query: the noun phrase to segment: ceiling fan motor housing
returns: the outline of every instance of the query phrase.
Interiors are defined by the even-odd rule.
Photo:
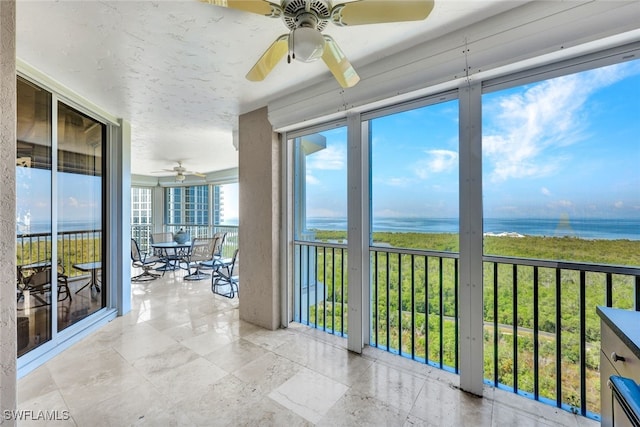
[[[315,0],[308,2],[304,0],[284,0],[282,3],[282,8],[284,12],[283,19],[287,27],[292,31],[297,28],[308,23],[309,18],[308,15],[312,15],[315,19],[315,28],[319,31],[323,31],[326,27],[330,17],[331,7],[331,2],[324,0]]]
[[[330,2],[326,1],[315,0],[310,2],[303,0],[291,0],[283,2],[283,18],[287,26],[291,31],[288,42],[288,46],[291,57],[302,62],[311,62],[321,58],[324,52],[325,39],[320,32],[326,27],[330,13]]]

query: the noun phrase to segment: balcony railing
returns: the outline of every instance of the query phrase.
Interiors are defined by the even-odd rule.
[[[640,268],[566,262],[520,259],[506,257],[484,256],[484,301],[485,375],[487,383],[596,419],[600,411],[599,376],[600,322],[595,310],[597,305],[640,310]]]
[[[347,254],[346,245],[308,242],[294,242],[294,269],[295,273],[294,288],[295,297],[294,318],[296,322],[308,325],[343,337],[347,336],[348,317],[347,268]]]
[[[591,418],[599,419],[599,373],[600,327],[595,308],[599,305],[640,311],[640,268],[568,262],[559,262],[492,256],[484,256],[484,370],[486,383]],[[370,247],[371,269],[371,318],[370,345],[446,370],[458,372],[458,253]],[[347,331],[347,252],[346,245],[296,241],[294,256],[295,321],[345,337]]]
[[[227,232],[223,249],[223,257],[232,257],[234,252],[238,247],[238,226],[216,225],[212,226],[184,225],[176,225],[168,225],[164,226],[165,232],[176,232],[181,229],[188,232],[190,236],[198,238],[211,237],[218,232]],[[131,236],[136,239],[142,251],[148,252],[150,248],[151,234],[154,227],[152,224],[136,224],[131,226]]]
[[[457,373],[458,367],[458,255],[454,253],[390,248],[370,247],[371,265],[371,329],[370,345],[428,364]]]
[[[101,259],[102,243],[102,234],[100,230],[83,230],[81,231],[67,231],[58,233],[57,237],[58,253],[58,262],[64,267],[65,273],[68,277],[82,276],[87,274],[73,268],[73,265]],[[20,266],[50,260],[52,252],[52,236],[48,233],[36,233],[32,234],[20,234],[16,236],[16,245],[17,265]]]

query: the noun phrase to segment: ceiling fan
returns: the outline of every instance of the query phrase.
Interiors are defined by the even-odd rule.
[[[173,167],[172,169],[163,169],[160,171],[152,172],[154,173],[175,172],[175,178],[176,182],[183,182],[186,178],[186,176],[191,175],[201,177],[205,179],[206,175],[198,172],[189,171],[182,165],[182,161],[177,161],[178,165]]]
[[[322,33],[329,22],[339,26],[347,26],[395,22],[416,21],[426,19],[433,9],[434,0],[344,0],[335,2],[330,0],[200,0],[211,4],[259,14],[272,18],[282,18],[290,33],[279,36],[264,53],[245,77],[251,81],[262,81],[288,52],[288,62],[294,59],[304,62],[310,62],[321,58],[325,63],[340,85],[344,88],[352,87],[357,84],[360,78],[340,48],[332,37]]]

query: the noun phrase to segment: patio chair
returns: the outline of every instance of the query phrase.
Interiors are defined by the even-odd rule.
[[[162,276],[160,274],[151,272],[154,264],[161,262],[160,258],[154,255],[148,256],[147,254],[140,251],[137,241],[132,238],[131,241],[131,252],[132,266],[136,268],[142,268],[143,272],[140,274],[131,278],[132,281],[136,282],[140,282],[154,280]]]
[[[51,267],[44,268],[35,272],[26,278],[22,291],[22,295],[28,291],[30,296],[32,296],[39,304],[31,307],[34,308],[45,306],[50,304],[50,299],[52,275]],[[68,284],[68,280],[66,275],[64,275],[64,269],[58,275],[58,301],[63,301],[67,299],[71,302],[72,300],[71,293]]]
[[[151,233],[150,237],[151,243],[156,243],[171,242],[174,240],[173,233],[169,232],[164,232],[162,233]],[[162,250],[155,249],[153,255],[160,256],[163,254],[157,252],[162,252]]]
[[[156,256],[166,263],[164,265],[155,269],[158,271],[175,270],[178,266],[181,257],[177,254],[175,249],[171,249],[173,250],[158,248],[154,248],[153,255]],[[174,234],[171,232],[163,232],[161,233],[152,233],[150,236],[151,243],[157,243],[174,242]]]
[[[216,256],[216,257],[221,258],[222,256],[222,252],[225,241],[226,240],[227,232],[216,232],[213,237],[219,239],[218,246],[214,252]]]
[[[190,273],[183,278],[186,280],[201,280],[211,275],[203,272],[202,268],[212,264],[214,260],[214,252],[217,246],[218,238],[194,238],[189,252],[184,261],[186,262]],[[191,274],[191,266],[195,267],[196,271]]]
[[[236,249],[233,256],[230,260],[223,260],[222,265],[218,270],[218,276],[212,276],[212,293],[233,299],[237,293],[239,296],[239,277],[238,273],[239,265],[239,250]]]
[[[226,233],[215,233],[213,238],[215,242],[213,250],[213,255],[210,260],[204,261],[200,263],[200,267],[204,269],[212,269],[212,275],[217,275],[219,268],[223,266],[222,257],[222,253],[223,245]]]

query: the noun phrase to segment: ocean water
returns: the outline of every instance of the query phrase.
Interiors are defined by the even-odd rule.
[[[88,221],[70,221],[66,222],[62,222],[58,227],[58,232],[71,232],[76,231],[99,230],[101,226],[100,222]],[[51,233],[51,223],[33,221],[27,224],[19,222],[17,224],[17,234],[34,234]]]
[[[614,240],[619,239],[640,240],[640,219],[579,219],[563,218],[559,219],[539,218],[484,218],[483,233],[496,235],[510,233],[534,236],[562,237],[566,236],[587,239],[599,239]],[[459,229],[459,218],[377,218],[373,223],[373,231],[437,233],[457,233]],[[309,218],[307,222],[307,228],[325,230],[347,230],[347,218]]]
[[[599,239],[614,240],[619,239],[640,240],[640,219],[582,219],[514,218],[485,218],[483,229],[484,234],[500,234],[513,233],[521,235],[560,237],[566,236],[587,239]],[[373,231],[436,233],[457,233],[459,229],[459,220],[455,218],[376,218],[373,224]],[[325,230],[347,230],[347,218],[308,218],[307,223],[307,228]],[[83,221],[61,223],[58,231],[78,231],[99,229],[100,225],[93,222]],[[50,233],[50,225],[31,222],[28,233]],[[18,234],[26,234],[26,230],[18,230]]]

